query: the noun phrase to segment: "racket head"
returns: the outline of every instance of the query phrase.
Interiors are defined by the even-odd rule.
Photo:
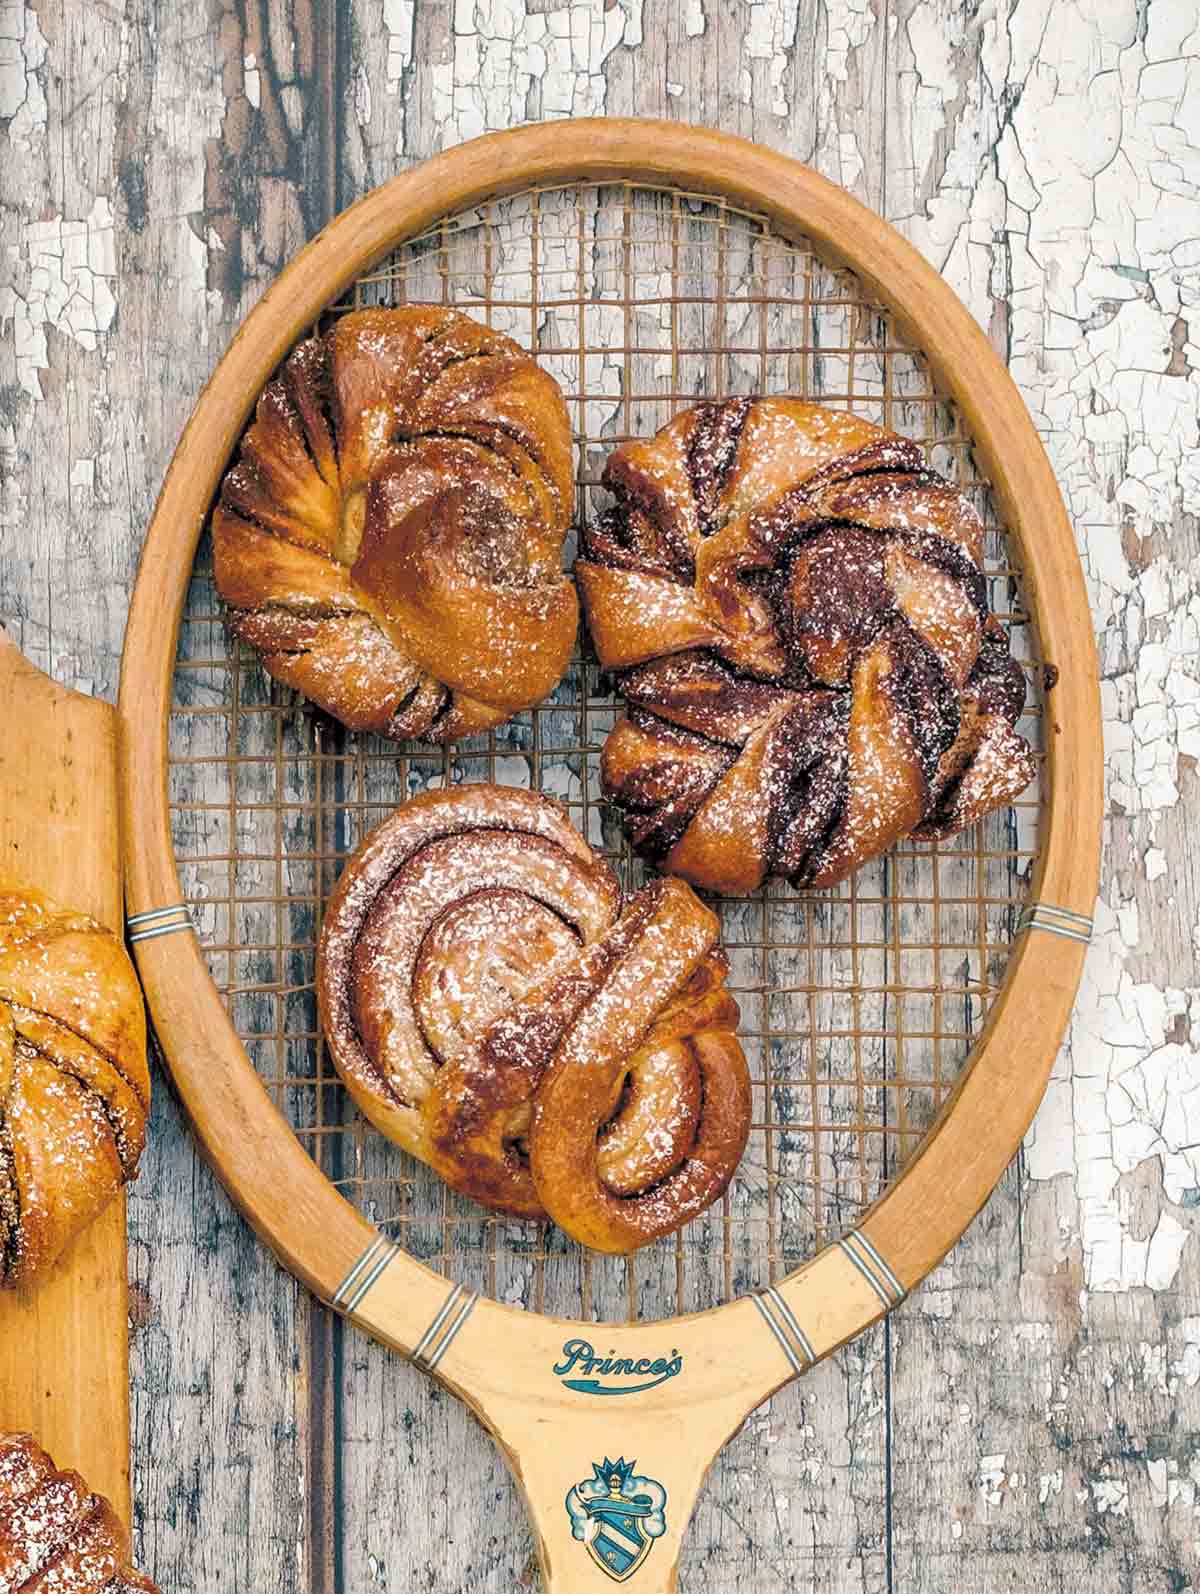
[[[135,589],[122,673],[129,927],[161,1044],[207,1156],[257,1231],[312,1289],[467,1393],[496,1382],[468,1351],[508,1323],[510,1299],[546,1314],[542,1329],[525,1320],[531,1368],[600,1316],[608,1342],[657,1317],[698,1348],[755,1339],[760,1363],[725,1375],[709,1356],[708,1387],[764,1392],[856,1332],[913,1287],[954,1243],[1013,1154],[1039,1100],[1076,992],[1098,870],[1101,748],[1095,651],[1074,538],[1039,439],[1006,370],[949,288],[896,233],[844,193],[797,163],[726,135],[669,124],[604,119],[528,128],[476,140],[394,179],[343,214],[295,259],[250,314],[196,406],[163,486]],[[284,356],[323,317],[356,304],[427,298],[454,303],[524,340],[562,381],[580,437],[581,512],[590,510],[604,450],[704,396],[780,385],[920,434],[933,460],[993,509],[993,596],[1022,596],[1006,613],[1027,635],[1043,771],[1035,798],[943,849],[903,847],[829,896],[774,887],[723,909],[759,1106],[748,1161],[762,1164],[761,1189],[737,1188],[689,1234],[636,1262],[602,1264],[543,1234],[530,1243],[487,1215],[463,1213],[346,1113],[304,1001],[322,894],[368,824],[420,783],[476,778],[569,781],[576,760],[580,828],[633,874],[588,773],[616,707],[593,663],[579,659],[555,699],[505,731],[453,752],[352,745],[271,693],[261,671],[231,648],[195,563],[214,495],[258,394]],[[190,762],[226,771],[222,800],[189,808],[178,772]],[[239,954],[274,955],[274,978],[240,983]],[[181,712],[190,716],[186,759],[172,758],[168,731]],[[307,890],[312,922],[298,943],[290,913]],[[264,854],[242,847],[246,824],[271,831]],[[642,343],[647,307],[665,333],[665,347]],[[203,944],[186,931],[198,903],[210,915]],[[787,1304],[823,1299],[820,1323]],[[214,867],[229,881],[225,901],[210,889]],[[273,1009],[269,1031],[253,1028],[263,1001]]]

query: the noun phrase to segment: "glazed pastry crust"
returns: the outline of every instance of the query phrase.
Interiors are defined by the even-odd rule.
[[[728,1186],[747,1141],[751,1092],[715,917],[680,880],[654,880],[626,904],[612,873],[549,799],[514,788],[469,785],[414,798],[376,828],[344,870],[326,910],[318,958],[318,988],[323,1028],[336,1067],[360,1108],[385,1134],[431,1165],[451,1187],[495,1210],[530,1219],[552,1219],[576,1239],[601,1251],[628,1251],[678,1227],[714,1202]]]
[[[566,668],[577,630],[578,601],[561,568],[562,541],[574,510],[571,433],[563,397],[552,377],[513,341],[448,308],[409,307],[350,312],[295,350],[262,395],[234,466],[226,474],[212,524],[216,581],[238,637],[256,649],[268,671],[354,730],[444,742],[487,730],[549,695]]]
[[[30,1434],[0,1435],[0,1588],[7,1594],[104,1594],[158,1594],[156,1585],[130,1566],[125,1555],[125,1534],[108,1500],[91,1492],[79,1473],[59,1470]]]
[[[52,1264],[71,1239],[92,1220],[135,1173],[144,1142],[150,1095],[143,1000],[133,967],[119,939],[88,916],[60,909],[36,889],[0,880],[0,1283],[23,1285]]]
[[[605,794],[621,809],[635,847],[660,867],[710,889],[736,894],[754,890],[771,874],[802,885],[831,886],[903,836],[946,837],[1014,798],[1036,773],[1032,751],[1014,728],[1025,702],[1025,679],[989,606],[981,565],[982,523],[964,494],[926,468],[917,445],[851,415],[783,399],[733,399],[688,409],[652,439],[621,447],[609,458],[604,479],[616,506],[590,528],[575,572],[600,663],[616,671],[630,711],[607,739],[601,764]]]

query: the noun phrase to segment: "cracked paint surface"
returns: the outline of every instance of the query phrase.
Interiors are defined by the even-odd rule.
[[[0,0],[0,123],[8,122],[7,135],[16,149],[30,149],[40,141],[45,129],[47,109],[40,73],[46,60],[47,46],[35,11],[20,0]]]
[[[642,0],[623,0],[605,7],[587,1],[536,7],[525,0],[454,0],[451,59],[432,66],[432,113],[435,125],[430,147],[439,148],[529,120],[604,114],[606,104],[605,62],[619,45],[634,48],[642,42]],[[397,93],[412,57],[413,6],[410,0],[388,0],[384,17],[389,36],[386,83],[389,92]],[[406,153],[402,134],[395,153]]]
[[[918,169],[942,165],[936,197],[900,220],[985,325],[1005,340],[1011,370],[1038,423],[1076,526],[1100,648],[1108,793],[1103,894],[1071,1033],[1028,1145],[1028,1170],[1034,1179],[1069,1176],[1079,1199],[1084,1278],[1089,1289],[1165,1288],[1174,1279],[1190,1232],[1177,1213],[1200,1200],[1200,984],[1144,976],[1162,927],[1146,913],[1170,894],[1170,856],[1178,856],[1182,793],[1200,754],[1200,599],[1193,566],[1157,548],[1180,518],[1200,514],[1200,243],[1194,233],[1200,185],[1200,29],[1193,7],[1126,3],[1072,6],[1072,24],[1051,26],[1045,0],[1022,0],[1007,12],[982,11],[981,75],[964,78],[936,3],[916,5],[906,23],[914,60]],[[1134,1235],[1118,1189],[1120,1179],[1149,1158],[1161,1161],[1164,1210],[1152,1237]],[[963,106],[996,97],[995,144],[983,153],[963,134],[945,147],[945,129],[962,127]]]
[[[23,224],[18,244],[10,250],[11,282],[0,290],[0,327],[6,327],[12,334],[19,385],[34,400],[43,397],[38,374],[50,366],[46,331],[51,328],[67,336],[88,352],[97,349],[99,339],[112,327],[118,309],[114,290],[116,271],[112,208],[106,196],[98,196],[87,216],[73,221],[59,216]]]

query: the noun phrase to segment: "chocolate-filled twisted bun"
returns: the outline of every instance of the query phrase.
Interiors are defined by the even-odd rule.
[[[852,416],[793,401],[740,398],[693,407],[648,441],[629,444],[611,455],[603,478],[617,504],[590,528],[576,574],[600,662],[616,670],[630,710],[605,742],[602,765],[605,793],[622,809],[635,847],[663,868],[708,888],[733,893],[752,890],[773,874],[803,885],[831,886],[905,835],[945,837],[1013,798],[1034,776],[1034,754],[1014,728],[1025,701],[1025,679],[989,606],[981,563],[982,523],[963,493],[926,468],[917,445]]]
[[[572,443],[565,403],[554,379],[512,340],[450,309],[409,307],[351,312],[296,349],[264,391],[213,516],[215,577],[237,636],[256,648],[271,675],[298,689],[349,727],[390,737],[447,741],[485,730],[549,695],[566,668],[577,629],[576,593],[561,569],[562,544],[573,510]]]
[[[475,784],[415,798],[374,829],[342,874],[326,912],[317,961],[322,1025],[337,1069],[363,1112],[388,1136],[431,1165],[453,1188],[498,1211],[534,1219],[549,1217],[580,1242],[604,1251],[625,1252],[678,1227],[720,1197],[738,1164],[749,1130],[749,1082],[715,917],[680,880],[655,880],[625,904],[615,878],[552,801],[522,790]]]

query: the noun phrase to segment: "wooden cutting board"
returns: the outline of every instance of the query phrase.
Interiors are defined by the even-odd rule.
[[[78,1468],[92,1488],[108,1496],[125,1524],[130,1521],[127,1266],[124,1198],[119,1198],[81,1235],[40,1287],[20,1292],[0,1291],[0,1431],[31,1430],[60,1466]],[[114,707],[61,688],[28,663],[0,629],[0,871],[27,879],[64,905],[86,911],[119,934],[123,932],[116,764],[117,715]]]

